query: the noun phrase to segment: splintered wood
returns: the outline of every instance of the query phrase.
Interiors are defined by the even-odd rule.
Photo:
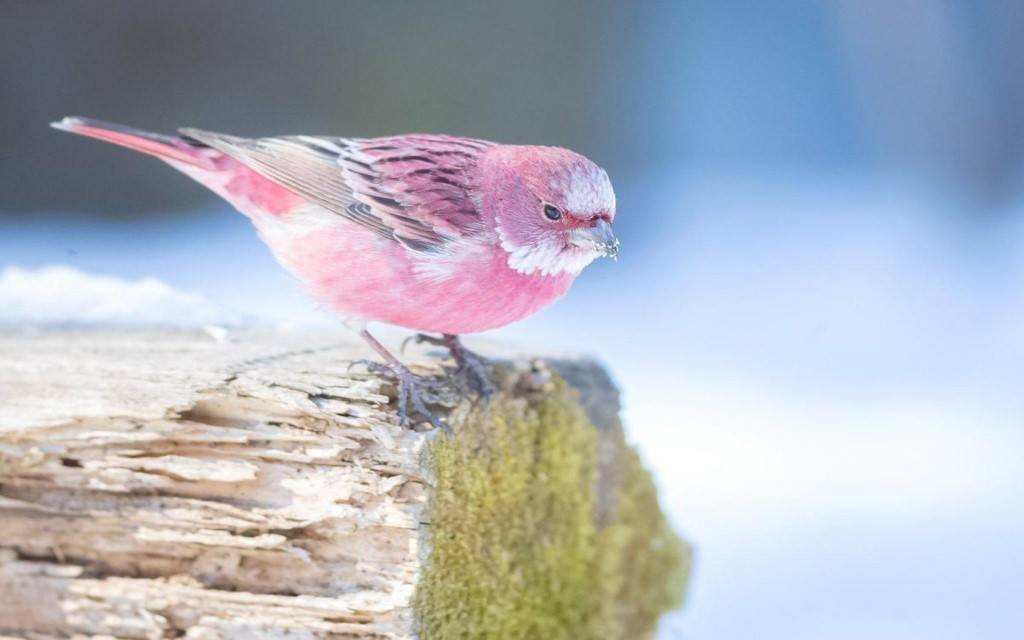
[[[27,638],[111,636],[122,638],[412,638],[413,621],[410,604],[424,547],[422,516],[429,485],[423,452],[430,435],[396,426],[387,383],[349,364],[369,354],[345,335],[307,336],[248,331],[226,336],[217,331],[93,331],[0,332],[0,632]],[[408,356],[415,362],[428,362],[421,354]]]

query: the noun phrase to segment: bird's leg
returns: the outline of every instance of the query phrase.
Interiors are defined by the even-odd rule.
[[[486,359],[465,347],[457,335],[453,334],[443,334],[440,338],[426,334],[418,334],[414,337],[417,342],[426,343],[446,347],[456,363],[458,371],[466,374],[474,391],[486,398],[494,394],[495,388],[489,377],[486,366]]]
[[[364,328],[360,328],[359,334],[385,361],[387,367],[396,378],[398,383],[398,413],[400,421],[403,426],[409,426],[408,408],[409,404],[435,427],[451,434],[452,430],[449,426],[434,415],[426,406],[420,389],[421,383],[413,373]]]

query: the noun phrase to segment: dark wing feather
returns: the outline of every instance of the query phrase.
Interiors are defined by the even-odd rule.
[[[429,135],[412,135],[367,139],[297,136],[249,139],[191,129],[182,129],[182,135],[213,147],[325,209],[354,221],[417,252],[442,253],[447,252],[453,240],[479,233],[484,228],[470,194],[477,158],[492,143],[474,139]]]

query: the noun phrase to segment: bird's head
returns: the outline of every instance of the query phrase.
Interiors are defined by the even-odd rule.
[[[606,172],[588,159],[571,151],[555,147],[499,145],[488,151],[481,161],[481,203],[484,214],[492,219],[502,248],[507,252],[509,265],[521,273],[547,275],[577,274],[598,256],[617,257],[619,243],[611,231],[615,213],[615,195]]]

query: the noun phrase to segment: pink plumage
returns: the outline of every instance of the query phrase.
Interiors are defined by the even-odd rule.
[[[176,136],[165,136],[82,118],[66,118],[53,126],[156,156],[213,190],[249,217],[280,263],[300,280],[313,297],[350,321],[378,320],[418,330],[446,334],[457,344],[456,335],[493,329],[527,317],[562,296],[582,269],[599,255],[616,255],[618,246],[610,227],[615,215],[615,197],[606,172],[581,155],[556,147],[503,145],[472,138],[416,134],[371,139],[300,136],[249,139],[185,128]]]

